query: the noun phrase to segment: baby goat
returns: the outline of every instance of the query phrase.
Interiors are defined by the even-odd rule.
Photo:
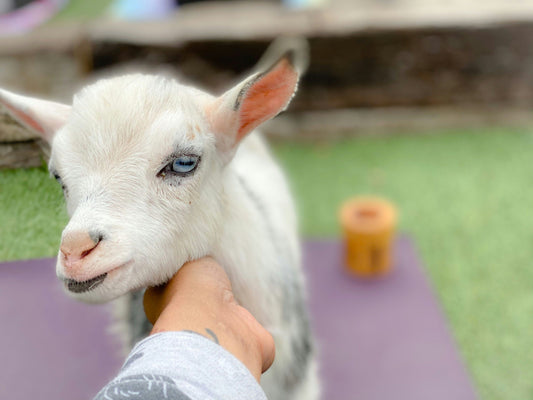
[[[51,143],[50,172],[62,186],[70,219],[62,234],[56,272],[70,296],[85,302],[103,302],[122,297],[122,320],[129,325],[129,341],[134,342],[150,332],[140,302],[143,288],[164,283],[187,261],[210,255],[223,265],[231,280],[236,298],[275,336],[276,359],[271,369],[263,376],[262,385],[271,400],[314,400],[319,392],[312,337],[309,328],[294,206],[284,176],[255,128],[285,109],[295,91],[306,56],[306,47],[298,41],[285,41],[270,50],[257,72],[221,96],[215,97],[167,78],[137,74],[102,80],[85,88],[75,95],[72,106],[27,97],[0,90],[0,102],[20,121],[40,134]]]

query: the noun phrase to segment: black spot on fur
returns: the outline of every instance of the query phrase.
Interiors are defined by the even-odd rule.
[[[132,347],[139,341],[145,338],[149,334],[153,327],[146,317],[143,310],[144,310],[143,305],[144,290],[141,290],[130,293],[129,312],[128,319],[131,335],[131,341],[130,346]]]
[[[311,337],[309,317],[305,301],[303,283],[297,274],[293,273],[289,263],[294,262],[291,258],[290,251],[287,247],[286,242],[274,230],[273,226],[269,223],[270,219],[266,208],[263,204],[259,196],[254,193],[243,178],[240,175],[238,178],[241,185],[250,200],[255,206],[258,212],[262,214],[262,218],[265,223],[265,228],[279,258],[280,266],[286,272],[284,282],[272,282],[271,284],[280,286],[283,304],[283,317],[288,325],[293,325],[296,321],[296,327],[295,332],[286,332],[295,336],[291,338],[292,356],[291,364],[286,367],[286,374],[282,383],[287,391],[293,392],[303,380],[308,369],[308,365],[314,350],[313,342]]]

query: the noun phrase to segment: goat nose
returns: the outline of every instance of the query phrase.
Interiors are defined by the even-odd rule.
[[[65,263],[68,264],[73,263],[82,259],[91,253],[97,246],[103,237],[92,232],[80,231],[72,231],[64,235],[60,248],[60,250],[64,258]]]

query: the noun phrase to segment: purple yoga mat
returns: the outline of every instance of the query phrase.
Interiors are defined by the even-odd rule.
[[[323,400],[363,399],[456,400],[476,399],[475,393],[458,353],[442,313],[409,240],[401,237],[395,245],[396,264],[393,273],[387,278],[376,281],[358,281],[342,270],[342,246],[337,242],[312,241],[304,244],[304,261],[309,283],[311,312],[320,352],[320,371],[323,378]],[[70,299],[63,293],[54,271],[55,260],[46,259],[14,262],[0,264],[0,317],[3,322],[0,337],[0,399],[20,400],[49,399],[60,400],[89,399],[116,373],[122,361],[116,341],[106,331],[110,320],[107,307],[81,304]]]
[[[71,399],[84,400],[91,399],[113,374],[117,372],[121,364],[118,343],[106,332],[110,319],[106,306],[98,306],[79,303],[69,298],[63,293],[60,283],[55,276],[55,259],[43,259],[0,264],[0,318],[2,322],[0,333],[0,399],[19,400],[63,400]]]
[[[385,278],[374,280],[358,280],[343,270],[343,246],[337,242],[312,241],[305,244],[304,258],[310,291],[310,304],[320,355],[320,370],[323,382],[323,400],[391,400],[471,400],[477,397],[450,333],[444,316],[421,266],[410,240],[401,236],[395,243],[393,272]]]

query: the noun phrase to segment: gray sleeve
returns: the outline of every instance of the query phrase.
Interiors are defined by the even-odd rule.
[[[138,343],[131,352],[118,375],[97,394],[94,400],[195,400],[199,399],[266,400],[266,396],[253,376],[241,362],[221,346],[198,334],[183,331],[179,332],[166,332],[153,335]]]

